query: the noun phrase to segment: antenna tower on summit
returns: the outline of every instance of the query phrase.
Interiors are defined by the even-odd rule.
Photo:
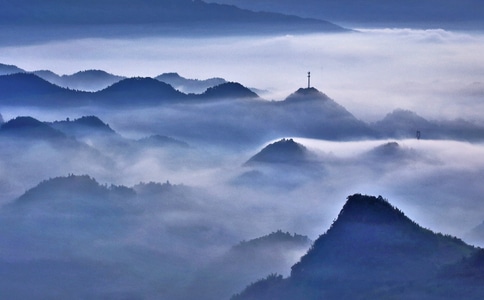
[[[310,72],[308,72],[308,90],[310,87]]]

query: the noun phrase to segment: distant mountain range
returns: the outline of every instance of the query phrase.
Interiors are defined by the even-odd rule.
[[[191,93],[198,94],[202,93],[208,89],[212,87],[220,85],[227,82],[224,78],[212,78],[204,80],[192,79],[188,79],[181,76],[177,73],[164,73],[154,78],[171,85],[172,87],[185,93]]]
[[[49,71],[17,72],[23,70],[15,66],[0,64],[0,79],[0,106],[28,106],[46,108],[73,107],[107,107],[115,110],[138,107],[156,107],[162,105],[183,104],[201,104],[212,101],[221,102],[217,105],[203,107],[193,106],[193,109],[202,109],[205,113],[215,116],[210,120],[204,120],[202,124],[195,124],[199,118],[190,118],[182,123],[184,127],[194,125],[200,133],[212,131],[223,123],[224,135],[242,138],[254,137],[259,143],[282,136],[296,136],[336,140],[341,139],[370,138],[395,138],[450,139],[470,141],[482,141],[484,134],[484,126],[460,119],[454,120],[427,120],[414,112],[398,109],[386,115],[382,120],[369,124],[359,120],[343,107],[326,95],[314,88],[301,88],[281,101],[265,101],[250,89],[236,82],[228,82],[220,77],[203,80],[187,79],[175,73],[165,73],[155,78],[145,77],[125,78],[97,70],[84,71],[69,75],[59,76]],[[116,82],[99,91],[91,92],[66,88],[53,84],[56,78],[68,78],[73,85],[92,84],[98,80],[104,86],[110,80]],[[242,128],[234,119],[224,117],[230,115],[243,116],[245,123]],[[170,131],[177,131],[176,124],[183,120],[175,120]],[[204,92],[196,94],[180,91],[197,91],[207,87]],[[52,81],[51,83],[35,74],[39,74]],[[181,137],[186,131],[174,134]]]
[[[444,121],[429,121],[412,111],[397,109],[387,115],[381,120],[370,125],[377,132],[380,137],[385,138],[391,137],[396,138],[417,138],[417,131],[420,139],[442,139],[451,137],[452,139],[473,141],[481,139],[484,129],[482,126],[460,119]]]
[[[62,140],[67,139],[66,135],[44,123],[37,120],[31,117],[18,117],[7,122],[1,125],[0,130],[0,137],[13,137],[21,139],[52,140]]]
[[[0,63],[0,76],[2,75],[6,75],[18,73],[22,73],[26,72],[26,71],[14,65],[12,65],[4,64]]]
[[[60,76],[50,71],[47,70],[33,71],[32,73],[49,82],[62,87],[76,90],[87,91],[98,91],[103,89],[125,78],[125,77],[114,75],[101,70],[90,70],[82,71],[75,73],[71,75],[64,75]]]
[[[193,110],[214,116],[211,120],[204,119],[202,123],[196,123],[199,118],[177,119],[166,129],[178,136],[195,133],[213,133],[215,128],[223,124],[224,134],[233,138],[247,138],[251,136],[260,142],[282,136],[295,136],[335,140],[371,137],[376,138],[396,138],[449,139],[472,141],[481,141],[484,135],[484,127],[461,119],[446,121],[429,121],[410,111],[396,110],[386,116],[382,120],[369,124],[359,120],[343,107],[323,93],[314,88],[301,88],[282,101],[265,101],[250,89],[236,82],[225,82],[217,86],[211,87],[201,94],[187,94],[175,89],[171,85],[152,78],[125,78],[100,91],[94,92],[78,91],[59,87],[31,73],[17,73],[0,76],[0,106],[27,106],[47,108],[71,107],[105,107],[116,110],[129,108],[154,107],[177,104],[200,104],[216,101],[221,103],[211,106],[193,106]],[[243,127],[234,119],[226,118],[230,115],[242,116],[245,123]],[[185,129],[192,127],[198,130],[179,132],[177,125],[182,123]],[[184,115],[191,109],[186,105]]]
[[[127,78],[123,76],[114,75],[102,70],[88,70],[80,71],[70,75],[59,75],[49,70],[44,70],[28,71],[13,65],[9,65],[0,63],[0,76],[21,73],[31,73],[36,75],[44,80],[61,87],[74,90],[94,92],[104,89],[122,80]],[[203,80],[195,79],[189,79],[181,76],[177,73],[164,73],[155,77],[156,80],[169,84],[175,89],[187,94],[200,94],[204,92],[208,89],[227,82],[224,78],[211,78]]]
[[[77,2],[56,0],[41,3],[33,0],[18,0],[13,4],[7,0],[1,0],[0,5],[0,23],[2,43],[23,43],[68,38],[95,37],[118,37],[176,35],[192,36],[226,34],[252,34],[310,32],[345,32],[343,28],[325,21],[273,13],[249,11],[229,5],[211,4],[198,0],[140,0],[134,7],[130,1],[114,2],[109,0]]]
[[[463,2],[448,0],[432,0],[410,1],[388,0],[341,0],[337,1],[329,0],[303,0],[299,1],[285,0],[209,0],[212,2],[235,5],[244,8],[259,11],[266,11],[282,13],[288,13],[304,17],[323,19],[359,27],[370,26],[429,28],[468,29],[480,30],[483,24],[484,16],[484,8],[480,0],[470,0]]]
[[[233,300],[250,299],[374,299],[399,298],[404,299],[481,299],[484,295],[483,250],[472,247],[453,237],[434,233],[419,226],[382,198],[356,194],[349,197],[341,212],[328,231],[319,237],[308,252],[292,268],[290,277],[285,279],[281,276],[273,275],[251,285],[242,292],[232,298]]]
[[[79,138],[88,135],[103,135],[103,136],[116,134],[114,130],[110,128],[108,124],[105,123],[96,116],[83,116],[83,117],[73,120],[72,121],[68,119],[61,121],[56,121],[47,124],[56,129],[70,136]]]
[[[104,154],[111,153],[115,153],[118,155],[127,155],[148,149],[171,149],[175,150],[186,149],[190,147],[187,143],[167,136],[158,135],[154,135],[137,140],[125,138],[116,132],[96,116],[86,116],[72,120],[66,119],[66,120],[50,122],[42,122],[34,118],[25,116],[21,116],[8,121],[0,125],[0,143],[8,143],[9,147],[5,147],[3,156],[14,155],[19,151],[26,150],[37,147],[41,143],[46,143],[52,147],[52,151],[59,151],[59,158],[62,157],[82,156],[86,159],[96,160],[99,165],[102,162],[107,163]],[[16,159],[20,160],[20,156]]]
[[[166,103],[176,103],[182,101],[191,101],[227,98],[229,95],[238,98],[258,98],[257,94],[239,84],[228,82],[222,83],[217,87],[210,88],[202,94],[186,94],[174,89],[171,85],[152,78],[131,78],[123,79],[100,91],[94,92],[76,91],[58,86],[47,81],[32,73],[16,73],[14,74],[0,76],[0,104],[3,105],[48,107],[53,106],[59,107],[66,106],[84,106],[88,105],[101,106],[148,106]]]

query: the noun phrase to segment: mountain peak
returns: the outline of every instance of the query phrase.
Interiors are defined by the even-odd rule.
[[[292,139],[286,139],[284,138],[267,146],[254,156],[246,162],[246,164],[261,163],[293,163],[297,162],[306,161],[309,155],[309,152],[305,146],[296,142]]]
[[[134,77],[121,80],[122,81],[117,82],[96,94],[99,98],[107,97],[109,103],[121,105],[119,104],[129,105],[140,104],[142,103],[133,101],[133,99],[143,99],[143,104],[160,104],[164,102],[172,102],[184,98],[186,95],[174,89],[171,85],[149,77]]]
[[[37,139],[48,138],[46,139],[55,138],[64,138],[65,136],[63,133],[36,119],[28,116],[20,116],[16,118],[11,120],[10,120],[2,125],[0,129],[0,133],[10,135],[21,138],[32,138]]]
[[[181,79],[184,77],[182,77],[176,72],[166,72],[168,73],[164,73],[156,77],[156,78],[160,80],[161,79]],[[162,81],[164,80],[161,80]]]
[[[68,119],[61,121],[55,121],[49,125],[53,126],[52,127],[68,135],[68,136],[81,137],[87,135],[97,134],[101,134],[102,136],[115,134],[115,130],[111,129],[109,125],[105,123],[97,117],[92,115],[90,116],[83,116],[80,118],[73,120]]]
[[[164,82],[185,93],[200,94],[204,92],[208,89],[227,82],[222,78],[211,78],[203,80],[195,79],[191,79],[185,78],[175,72],[171,72],[169,73],[164,73],[154,78],[160,81]]]
[[[338,222],[355,222],[371,224],[386,224],[395,223],[399,221],[408,222],[413,222],[405,216],[405,214],[393,206],[386,200],[379,196],[378,197],[355,194],[356,195],[349,196],[337,219]]]
[[[312,248],[292,269],[294,277],[315,277],[319,280],[327,276],[341,279],[340,275],[325,271],[323,276],[317,269],[337,267],[348,276],[364,280],[361,276],[355,273],[371,267],[374,279],[385,275],[388,279],[397,280],[404,278],[415,278],[434,275],[439,264],[454,263],[473,252],[473,248],[456,238],[435,233],[420,226],[409,218],[402,212],[380,196],[376,197],[358,194],[348,197],[346,202],[337,218],[328,231],[317,239]],[[389,274],[388,269],[400,268],[400,274]]]
[[[245,87],[241,84],[236,82],[226,82],[213,87],[208,88],[202,95],[203,97],[210,98],[238,98],[236,99],[243,98],[258,98],[258,95],[249,89]]]
[[[307,88],[301,88],[286,98],[285,101],[291,102],[295,101],[312,100],[329,100],[330,98],[326,95],[315,88],[314,87],[311,87]]]
[[[318,238],[308,252],[293,266],[289,279],[275,281],[264,280],[250,287],[232,299],[384,299],[396,296],[403,299],[444,299],[467,298],[465,293],[457,287],[459,283],[451,282],[449,290],[455,293],[450,297],[443,297],[439,294],[434,294],[434,288],[448,284],[441,277],[446,266],[460,263],[465,258],[473,257],[476,261],[471,261],[471,266],[481,266],[481,257],[475,256],[478,250],[451,236],[439,234],[423,228],[408,218],[403,213],[380,196],[376,197],[358,194],[349,196],[338,217],[329,230]],[[476,285],[468,294],[476,293],[472,299],[482,299],[482,285]],[[474,270],[460,264],[461,269],[457,268],[449,271],[458,272]]]

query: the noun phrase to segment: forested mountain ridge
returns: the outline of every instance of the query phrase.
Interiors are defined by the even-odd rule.
[[[356,194],[349,197],[330,229],[316,240],[310,250],[292,268],[290,277],[284,279],[279,276],[271,276],[250,286],[240,294],[236,295],[232,299],[341,299],[368,299],[394,297],[429,299],[454,299],[460,297],[471,299],[480,299],[484,294],[481,277],[476,276],[466,281],[465,276],[445,276],[452,270],[459,270],[465,274],[465,270],[475,270],[482,252],[456,238],[435,233],[418,225],[382,198]],[[449,285],[450,281],[456,284]]]

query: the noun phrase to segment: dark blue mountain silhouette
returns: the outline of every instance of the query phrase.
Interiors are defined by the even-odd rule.
[[[245,172],[237,177],[232,181],[232,184],[249,186],[252,188],[261,188],[270,189],[274,188],[291,190],[323,176],[324,174],[324,168],[322,164],[318,159],[315,153],[311,152],[303,145],[296,142],[292,139],[282,139],[267,146],[258,153],[249,159],[244,165],[245,168],[250,168],[250,170]]]
[[[314,88],[301,88],[294,93],[288,96],[284,101],[274,102],[271,104],[286,115],[280,120],[289,126],[290,123],[295,131],[286,134],[296,136],[300,136],[302,131],[305,131],[304,136],[331,139],[338,139],[343,136],[347,137],[367,137],[376,135],[372,130],[365,122],[359,120],[344,108],[326,95]]]
[[[71,211],[78,213],[86,212],[95,214],[103,212],[110,214],[119,213],[121,208],[120,201],[126,201],[136,196],[135,190],[122,186],[107,186],[101,185],[93,178],[87,175],[70,175],[66,177],[58,177],[43,181],[33,188],[27,191],[9,206],[14,207],[24,206],[28,208],[34,205],[41,205],[47,210],[52,209],[65,212]]]
[[[292,139],[282,139],[267,146],[258,153],[249,159],[244,165],[252,165],[262,163],[274,163],[295,164],[299,164],[306,163],[312,161],[314,157],[306,147],[296,142]]]
[[[7,105],[30,105],[39,107],[56,105],[57,106],[63,106],[82,105],[86,94],[62,88],[46,81],[33,74],[23,73],[18,73],[16,74],[0,76],[0,104]]]
[[[50,126],[64,133],[69,136],[78,137],[82,137],[90,135],[115,136],[116,132],[112,129],[105,123],[96,116],[83,116],[83,117],[70,121],[71,120],[55,121],[49,124]]]
[[[312,242],[307,236],[280,231],[276,231],[262,237],[242,242],[234,246],[220,257],[210,263],[204,268],[199,273],[193,284],[188,289],[188,291],[197,290],[198,291],[197,299],[203,300],[216,299],[227,299],[235,292],[243,288],[247,282],[253,281],[258,279],[267,273],[263,271],[269,269],[273,272],[280,272],[284,271],[284,267],[290,265],[292,259],[288,253],[306,252]]]
[[[234,99],[250,98],[254,99],[260,97],[256,93],[245,87],[239,83],[233,82],[228,82],[212,87],[208,88],[204,93],[200,95],[201,98],[218,99],[225,99],[236,98]]]
[[[305,101],[332,101],[329,97],[315,88],[311,87],[312,88],[301,88],[287,97],[282,103],[289,103]]]
[[[484,281],[484,249],[479,249],[476,254],[470,257],[464,259],[458,263],[445,268],[441,275],[441,277],[445,278],[450,281],[452,285],[452,281],[456,281],[466,287],[466,285],[471,285],[471,289],[482,284]]]
[[[424,133],[424,137],[426,137],[428,133],[436,131],[438,126],[430,122],[422,117],[411,111],[398,109],[390,113],[385,116],[382,120],[378,121],[373,124],[373,128],[379,132],[384,136],[390,136],[399,138],[403,138],[416,137],[416,132],[420,131]]]
[[[61,82],[62,80],[61,76],[49,70],[36,70],[38,71],[29,72],[27,73],[31,73],[49,82],[58,86],[62,86]]]
[[[164,73],[154,78],[171,85],[176,89],[181,91],[185,93],[189,93],[200,94],[207,90],[209,88],[222,84],[227,82],[222,78],[212,78],[204,80],[192,79],[188,79],[181,76],[177,73]]]
[[[26,72],[26,71],[14,65],[9,65],[0,63],[0,76],[4,75],[8,75],[18,73],[22,73]]]
[[[138,140],[138,143],[143,146],[156,147],[160,147],[173,146],[177,147],[188,148],[189,146],[186,142],[180,141],[176,139],[170,137],[159,135],[153,135],[148,137]]]
[[[101,70],[90,70],[82,71],[75,73],[71,75],[64,75],[60,76],[50,71],[47,70],[33,71],[32,73],[58,86],[70,89],[85,91],[98,91],[103,89],[125,78],[125,77],[114,75]]]
[[[466,237],[467,240],[472,241],[476,244],[481,246],[484,245],[484,221],[482,222],[467,232],[465,237]]]
[[[152,78],[130,78],[121,80],[98,92],[75,91],[57,86],[31,73],[18,73],[16,74],[0,76],[0,104],[4,105],[45,107],[52,106],[60,107],[67,106],[84,106],[88,105],[103,106],[109,106],[113,108],[131,106],[147,106],[178,103],[182,101],[202,100],[204,101],[225,98],[235,99],[242,98],[255,98],[259,96],[238,83],[224,83],[209,89],[201,95],[183,93],[174,89],[171,85]]]
[[[236,5],[240,7],[258,11],[270,11],[298,15],[304,17],[323,19],[349,24],[354,24],[359,26],[412,27],[467,29],[481,29],[484,16],[484,10],[479,0],[472,0],[466,1],[466,6],[451,0],[428,0],[405,2],[394,0],[368,0],[364,1],[352,0],[341,0],[337,1],[327,0],[304,0],[296,2],[288,0],[210,0],[213,2]]]
[[[176,90],[170,85],[152,78],[131,78],[122,80],[103,90],[95,94],[98,104],[109,105],[117,104],[118,105],[130,105],[135,106],[141,104],[160,104],[164,102],[176,102],[187,98],[187,95]]]
[[[382,198],[356,194],[349,197],[338,217],[329,230],[318,238],[305,256],[292,267],[291,276],[286,279],[276,276],[271,276],[249,287],[232,299],[380,299],[390,297],[428,299],[453,299],[457,298],[478,299],[484,295],[483,285],[473,285],[466,280],[465,288],[461,289],[461,280],[442,279],[449,265],[462,266],[462,261],[477,260],[476,255],[480,255],[476,249],[456,238],[434,233],[419,226]]]
[[[430,121],[420,116],[414,112],[407,110],[397,109],[387,115],[381,120],[370,125],[381,137],[386,138],[390,137],[397,138],[416,138],[418,130],[420,133],[420,138],[425,139],[451,139],[471,141],[482,141],[484,136],[484,126],[460,119],[443,121]]]
[[[60,139],[66,139],[66,135],[59,131],[53,128],[47,124],[39,121],[31,117],[24,116],[22,117],[18,117],[7,122],[0,126],[0,136],[3,136],[21,139],[32,139],[36,140],[41,139],[47,140]]]
[[[394,164],[399,167],[403,162],[407,161],[411,161],[418,158],[418,155],[415,150],[402,146],[396,142],[390,142],[377,146],[363,154],[359,159],[363,163],[369,163],[371,167],[376,167],[382,164]]]
[[[195,36],[221,34],[249,34],[312,32],[341,32],[346,31],[341,27],[325,21],[271,13],[250,11],[227,5],[211,4],[198,0],[139,0],[135,10],[130,4],[115,5],[109,0],[94,1],[90,0],[81,4],[68,1],[55,0],[41,3],[33,0],[18,0],[14,6],[7,0],[0,0],[0,24],[4,29],[0,35],[3,43],[32,42],[53,39],[84,37],[96,37],[168,35],[177,35],[182,34]],[[30,35],[23,34],[30,31]]]

